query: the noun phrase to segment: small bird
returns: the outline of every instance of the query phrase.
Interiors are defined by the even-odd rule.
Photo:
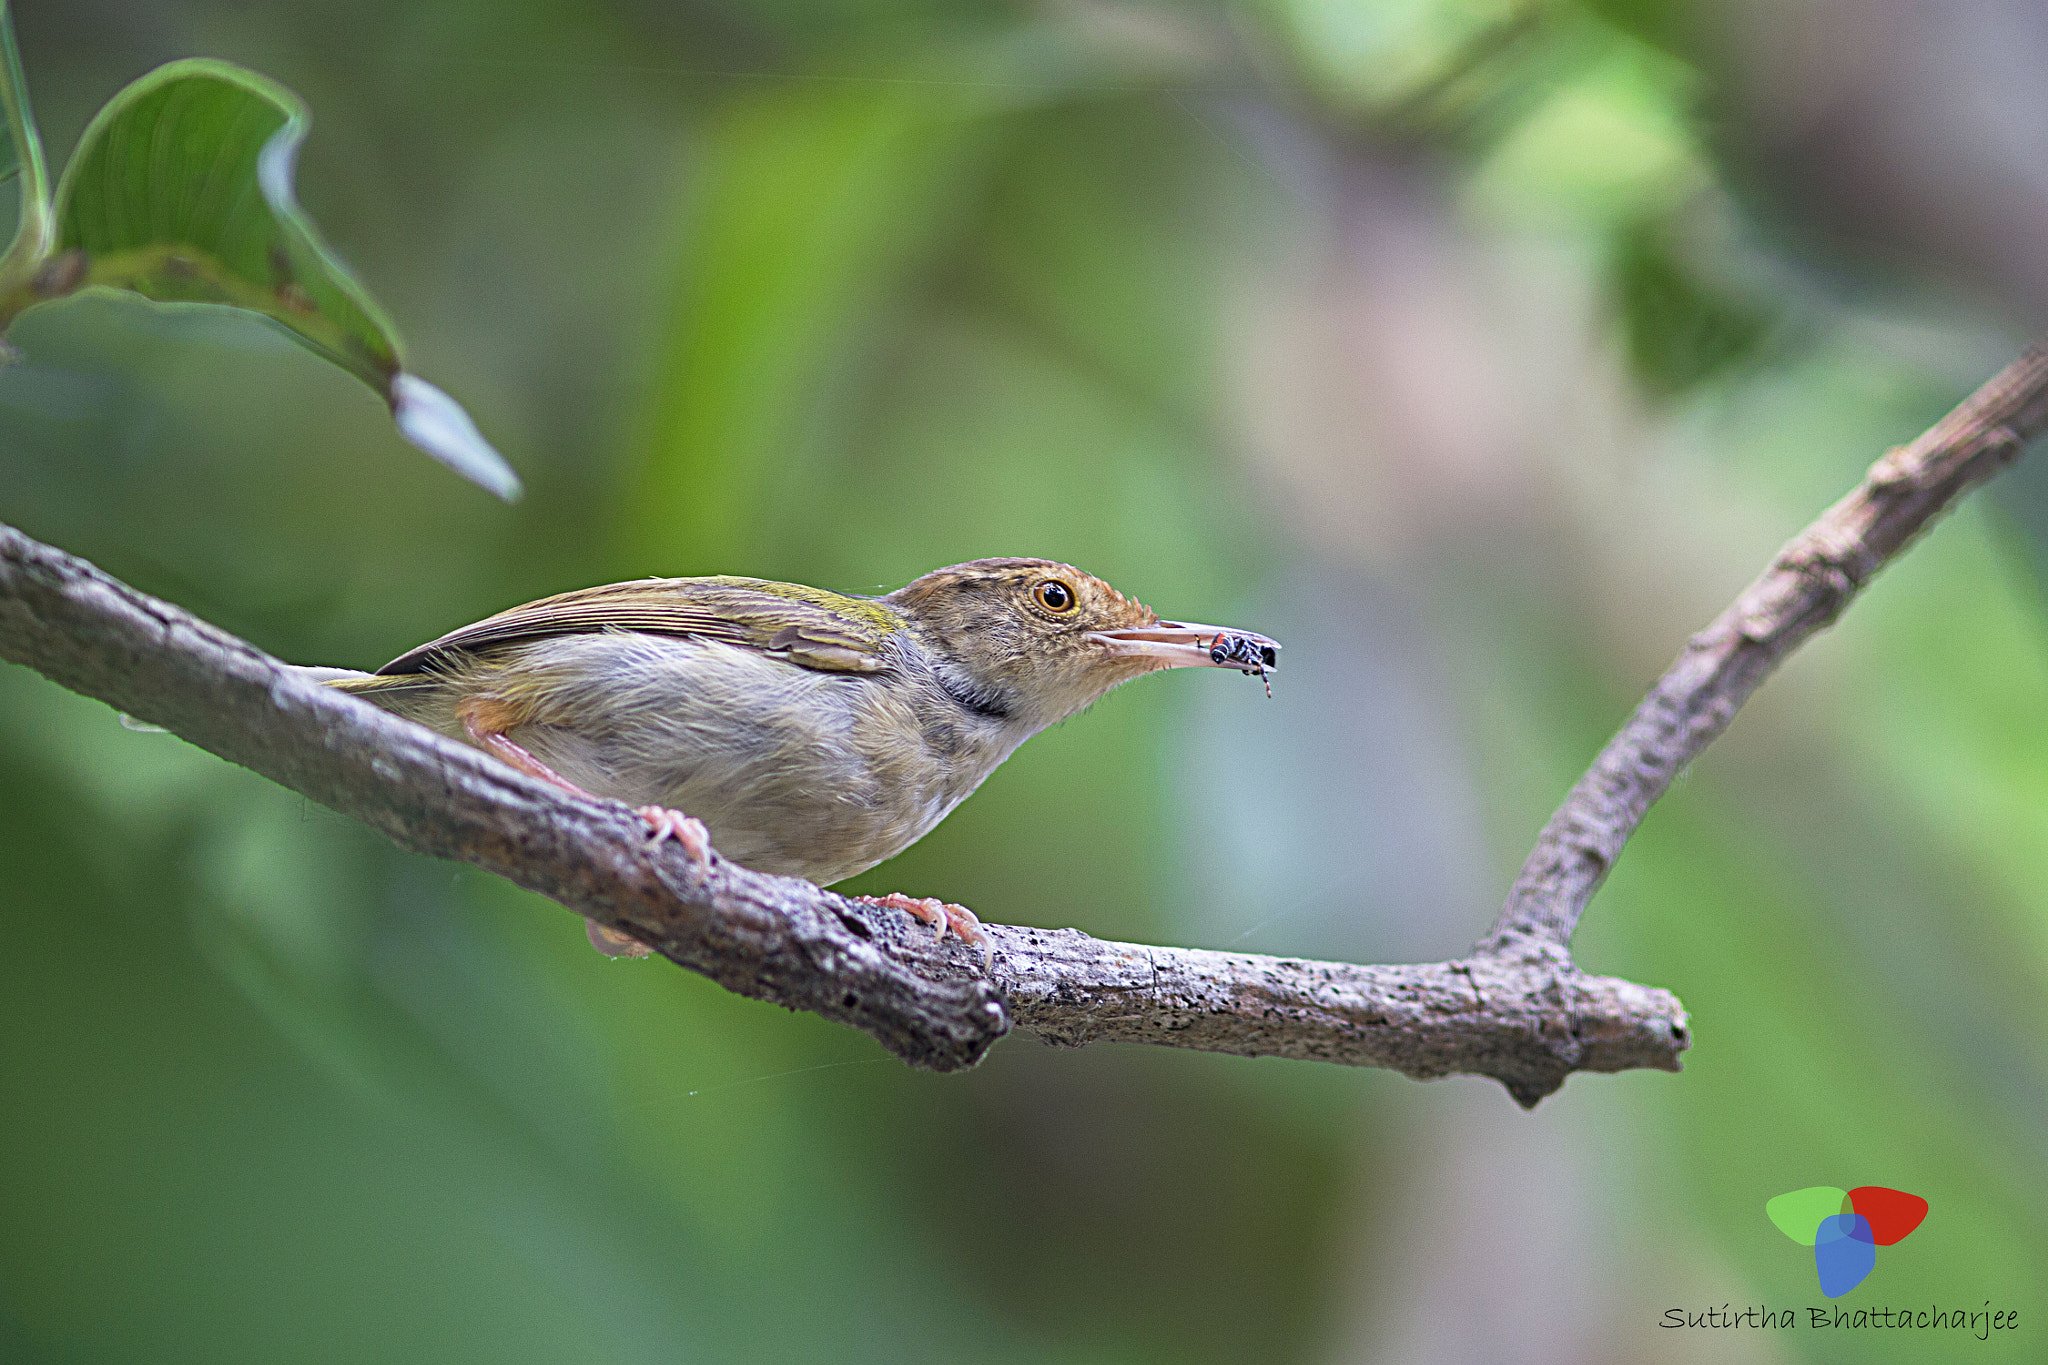
[[[1169,620],[1071,565],[1033,558],[989,558],[935,570],[880,598],[849,596],[801,585],[740,577],[655,578],[576,590],[510,609],[408,651],[372,675],[321,670],[322,681],[489,753],[575,795],[634,804],[656,840],[672,837],[701,862],[713,849],[745,867],[832,884],[876,865],[923,837],[1029,737],[1083,709],[1116,686],[1149,671],[1186,666],[1232,667],[1262,675],[1277,666],[1277,642],[1249,632]],[[988,941],[964,907],[900,895],[874,899],[985,947]],[[593,923],[592,944],[612,955],[646,955],[645,945]]]

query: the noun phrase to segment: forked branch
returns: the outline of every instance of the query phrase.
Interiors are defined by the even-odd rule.
[[[1105,942],[1074,931],[988,925],[994,960],[985,972],[978,952],[936,941],[907,915],[725,862],[696,866],[670,842],[649,846],[642,823],[622,805],[579,801],[467,748],[319,684],[249,645],[66,554],[0,525],[0,654],[379,829],[406,849],[473,863],[635,937],[736,992],[857,1026],[911,1064],[944,1071],[973,1065],[1013,1024],[1057,1044],[1127,1041],[1388,1067],[1422,1079],[1457,1072],[1493,1075],[1525,1106],[1556,1090],[1573,1071],[1676,1070],[1689,1038],[1685,1013],[1669,992],[1579,972],[1566,951],[1575,922],[1649,805],[1710,741],[1775,665],[1836,616],[1864,583],[1960,494],[2007,463],[2048,420],[2048,353],[2035,348],[1919,440],[1880,459],[1862,485],[1791,543],[1729,610],[1693,640],[1570,794],[1539,839],[1494,928],[1464,961],[1410,966],[1366,966]]]
[[[1564,951],[1580,915],[1648,809],[1679,773],[1728,727],[1736,712],[1771,672],[1808,638],[1833,622],[1874,575],[1968,490],[2011,463],[2048,422],[2048,347],[2038,343],[1911,444],[1893,449],[1872,466],[1863,482],[1781,549],[1761,576],[1706,628],[1695,635],[1578,782],[1543,830],[1508,896],[1502,915],[1476,951],[1495,956]]]

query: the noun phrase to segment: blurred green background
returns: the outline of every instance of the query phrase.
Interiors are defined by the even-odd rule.
[[[1800,525],[1997,367],[2048,317],[2048,17],[2026,0],[1269,0],[1241,5],[807,0],[306,5],[69,0],[16,15],[33,97],[53,157],[123,82],[174,56],[220,55],[284,80],[314,109],[299,195],[406,334],[416,368],[460,398],[529,483],[509,509],[402,445],[373,396],[257,322],[87,296],[24,315],[0,387],[0,517],[298,661],[370,667],[456,624],[548,591],[646,573],[736,572],[873,592],[950,561],[1006,553],[1070,558],[1168,613],[1248,625],[1287,642],[1274,702],[1234,675],[1151,678],[1031,743],[929,839],[856,885],[947,896],[993,918],[1145,940],[1371,961],[1444,958],[1470,945],[1557,798],[1657,672]],[[1117,1047],[1058,1053],[1018,1036],[967,1076],[911,1074],[860,1035],[733,997],[665,964],[604,961],[561,908],[463,868],[406,857],[348,821],[12,667],[0,667],[0,1356],[5,1361],[1835,1361],[2040,1358],[2048,1292],[2048,632],[2040,578],[2048,474],[2038,457],[1946,521],[1775,680],[1649,818],[1577,939],[1584,965],[1675,989],[1696,1020],[1685,1074],[1581,1077],[1529,1115],[1491,1084]],[[1762,1213],[1786,1189],[1869,1183],[1918,1192],[1933,1212],[1843,1304],[2018,1308],[2021,1328],[1966,1347],[1948,1333],[1659,1329],[1665,1310],[1820,1305],[1811,1262]]]

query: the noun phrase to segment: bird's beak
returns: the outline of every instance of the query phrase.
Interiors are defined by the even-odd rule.
[[[1157,659],[1162,667],[1232,667],[1248,673],[1263,673],[1277,668],[1279,643],[1263,635],[1219,626],[1161,620],[1147,627],[1091,633],[1091,637],[1106,646],[1114,657]]]

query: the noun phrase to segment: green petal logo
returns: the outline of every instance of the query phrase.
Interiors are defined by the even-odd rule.
[[[1894,1245],[1916,1229],[1929,1211],[1929,1202],[1915,1195],[1886,1187],[1864,1186],[1849,1191],[1827,1186],[1805,1188],[1774,1197],[1764,1207],[1770,1221],[1795,1242],[1813,1247],[1821,1291],[1829,1298],[1841,1297],[1860,1284],[1874,1269],[1876,1247]]]

